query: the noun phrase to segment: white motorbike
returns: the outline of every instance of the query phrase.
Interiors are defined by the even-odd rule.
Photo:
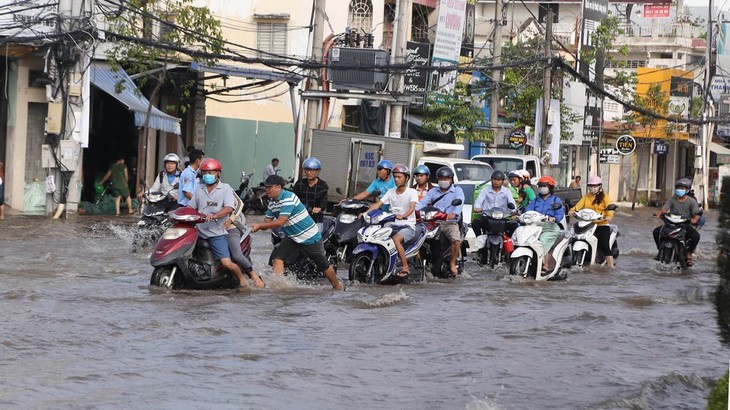
[[[569,268],[572,262],[569,236],[564,230],[557,238],[551,249],[545,250],[539,239],[543,229],[543,224],[548,221],[549,217],[536,211],[527,211],[519,217],[521,224],[512,235],[512,241],[514,249],[510,256],[510,274],[525,277],[533,277],[538,281],[566,279],[567,275],[565,269]],[[546,252],[550,252],[550,256],[554,261],[550,269],[543,270],[543,262]],[[555,209],[560,208],[561,204],[554,204]]]
[[[597,222],[604,219],[602,214],[590,209],[583,209],[576,212],[574,216],[577,220],[570,231],[573,264],[582,267],[597,264],[601,264],[605,263],[605,257],[598,247],[598,239],[594,234],[597,227]],[[612,223],[610,226],[611,231],[609,241],[611,252],[615,261],[619,255],[617,240],[619,234],[618,227]],[[611,204],[606,209],[612,211],[618,208],[615,204]]]
[[[397,276],[400,259],[392,237],[394,228],[385,224],[397,221],[395,214],[376,209],[362,215],[366,226],[358,231],[358,244],[353,251],[349,269],[349,280],[364,283],[395,284],[405,279]],[[403,244],[404,246],[411,273],[415,270],[421,271],[418,274],[421,281],[425,276],[425,268],[420,256],[420,249],[426,238],[426,232],[423,224],[416,224],[416,233],[413,239]]]

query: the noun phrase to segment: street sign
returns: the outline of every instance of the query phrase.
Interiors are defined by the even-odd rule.
[[[629,155],[633,153],[636,147],[636,141],[632,136],[628,135],[621,135],[616,142],[616,148],[621,155]]]
[[[608,148],[606,149],[601,149],[599,153],[599,162],[603,164],[620,164],[620,158],[619,151],[615,148]]]
[[[520,129],[517,129],[509,134],[508,141],[510,143],[510,147],[514,149],[518,149],[525,145],[527,138],[524,132]]]
[[[654,154],[657,155],[666,155],[668,152],[669,145],[665,142],[660,140],[656,140],[654,143]]]

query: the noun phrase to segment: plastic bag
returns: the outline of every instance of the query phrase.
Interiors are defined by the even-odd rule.
[[[46,200],[45,183],[43,184],[36,180],[31,183],[27,184],[24,189],[24,203],[23,212],[27,214],[38,215],[46,215]]]

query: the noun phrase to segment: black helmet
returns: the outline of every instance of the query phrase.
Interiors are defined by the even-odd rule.
[[[454,176],[454,172],[451,169],[451,168],[447,166],[442,166],[444,167],[439,168],[436,173],[437,178],[452,178],[452,180]]]
[[[494,171],[491,176],[491,179],[500,180],[505,180],[505,176],[504,172],[497,170],[498,171]]]
[[[690,189],[691,187],[691,182],[690,180],[686,178],[682,178],[682,179],[677,180],[675,184],[675,187],[682,187],[686,189]]]

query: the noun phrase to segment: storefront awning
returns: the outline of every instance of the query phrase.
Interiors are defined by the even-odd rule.
[[[134,113],[135,122],[135,126],[140,127],[144,126],[147,112],[149,105],[149,101],[142,95],[136,93],[137,87],[128,75],[121,69],[115,73],[107,63],[99,62],[94,62],[90,69],[91,75],[90,82],[119,101]],[[181,134],[180,119],[169,115],[163,112],[156,107],[152,107],[150,114],[149,127],[158,130],[179,135]],[[116,93],[116,86],[121,80],[124,85],[124,90],[120,93]]]
[[[709,142],[709,150],[717,154],[726,155],[730,155],[730,149],[723,146],[719,144],[713,142]]]

